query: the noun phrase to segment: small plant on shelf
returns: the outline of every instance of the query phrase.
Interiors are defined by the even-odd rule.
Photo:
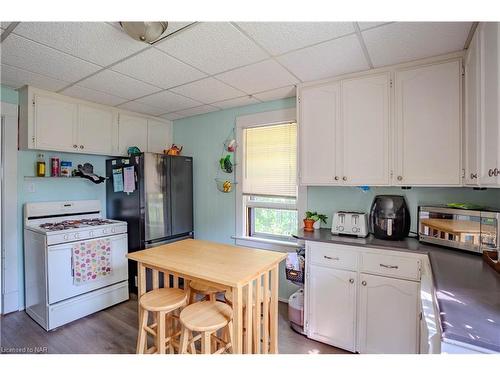
[[[304,224],[304,231],[312,232],[314,229],[319,229],[319,224],[322,222],[326,224],[327,216],[323,214],[318,214],[315,210],[314,212],[310,211],[306,211],[305,213]],[[315,223],[317,223],[317,227],[315,228]]]

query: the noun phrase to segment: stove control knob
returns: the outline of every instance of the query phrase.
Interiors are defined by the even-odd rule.
[[[111,228],[111,232],[114,233],[115,233],[115,228]]]
[[[74,236],[77,240],[79,238],[79,234],[77,233],[75,233]]]
[[[94,236],[94,232],[92,231],[90,231],[89,234],[90,237]]]
[[[68,240],[69,238],[68,234],[65,234],[63,237],[64,240]]]
[[[107,230],[105,229],[103,229],[102,232],[103,234],[107,234]]]

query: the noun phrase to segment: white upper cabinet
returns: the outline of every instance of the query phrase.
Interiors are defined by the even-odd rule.
[[[459,60],[396,71],[395,76],[395,168],[393,179],[394,185],[461,185],[461,65]]]
[[[61,101],[49,96],[35,94],[33,97],[34,117],[33,115],[34,129],[32,137],[29,143],[34,146],[30,148],[72,152],[76,151],[77,145],[77,136],[78,106],[74,103]]]
[[[479,33],[475,32],[464,60],[465,76],[464,98],[465,108],[464,118],[465,122],[464,141],[464,167],[465,171],[464,182],[468,185],[477,185],[479,181],[478,177],[480,161],[479,148],[480,137],[479,134],[481,118],[480,113],[480,82],[480,52]]]
[[[418,353],[418,329],[419,325],[418,312],[419,282],[401,280],[385,277],[366,274],[360,274],[359,304],[358,349],[360,353],[373,354],[411,354]]]
[[[143,152],[147,151],[148,143],[148,122],[146,118],[120,113],[119,116],[118,143],[118,155],[128,155],[128,148],[132,146],[136,146]]]
[[[500,48],[500,32],[499,23],[488,23],[481,23],[477,31],[480,44],[480,77],[481,82],[480,99],[481,123],[479,132],[480,142],[480,154],[479,179],[481,185],[499,185],[499,171],[500,167],[499,163],[500,141],[500,118],[499,114],[500,100],[499,90],[500,80],[500,62],[499,58]]]
[[[172,123],[168,121],[160,121],[149,119],[148,122],[148,142],[147,148],[148,152],[161,153],[172,145]]]
[[[113,155],[116,153],[116,141],[114,135],[116,132],[116,122],[115,118],[116,114],[110,109],[87,105],[79,105],[78,138],[78,148],[83,152],[96,154]]]
[[[302,88],[300,95],[299,117],[300,147],[300,182],[305,185],[322,185],[339,183],[340,174],[336,165],[336,128],[340,122],[340,83],[329,84]]]
[[[389,121],[390,77],[389,73],[351,79],[342,81],[342,123],[339,133],[339,138],[341,139],[343,172],[342,181],[348,184],[357,185],[388,185],[390,173],[389,166]]]

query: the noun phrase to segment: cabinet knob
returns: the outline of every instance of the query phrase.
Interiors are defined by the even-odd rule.
[[[492,177],[493,175],[494,174],[493,169],[489,169],[488,174],[489,177]]]
[[[80,145],[80,149],[83,149],[85,147],[82,145]]]
[[[493,173],[493,174],[496,178],[499,174],[500,172],[498,169],[499,168],[494,168]]]
[[[471,179],[477,179],[477,173],[471,173],[470,176]]]
[[[335,175],[334,180],[338,181],[340,179],[338,178],[340,177],[336,176]]]
[[[354,283],[354,279],[352,277],[350,280],[349,278],[349,281],[352,285]]]
[[[365,286],[367,285],[367,282],[366,281],[362,281],[362,285]]]
[[[347,181],[347,177],[345,176],[341,179],[343,179],[343,181]]]
[[[397,176],[397,180],[400,181],[404,180],[403,179],[403,177],[401,176]]]
[[[78,147],[75,143],[73,146],[73,148],[77,148]]]

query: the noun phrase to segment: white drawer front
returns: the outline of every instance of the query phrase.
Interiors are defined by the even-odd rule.
[[[315,243],[309,243],[307,247],[309,254],[309,259],[313,264],[335,268],[351,270],[356,270],[358,263],[358,252],[351,246],[346,246],[333,244]]]
[[[362,256],[362,260],[361,271],[363,272],[376,274],[406,279],[420,280],[420,260],[409,257],[382,254],[368,253],[364,253]]]

